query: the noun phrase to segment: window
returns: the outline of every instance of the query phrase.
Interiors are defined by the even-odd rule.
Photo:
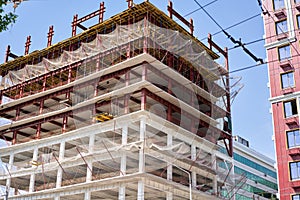
[[[294,72],[289,72],[281,74],[281,85],[282,89],[284,89],[294,87]]]
[[[276,31],[277,35],[288,32],[287,21],[288,20],[281,20],[283,21],[276,22],[275,25],[276,27]]]
[[[288,44],[287,46],[283,46],[278,48],[279,57],[279,61],[280,61],[290,58],[290,47]]]
[[[287,101],[283,103],[284,107],[284,113],[286,118],[290,117],[297,114],[297,108],[296,99],[292,99],[294,100]]]
[[[300,28],[300,15],[298,15],[296,16],[297,20],[297,26],[299,30]],[[300,0],[299,1],[300,3]]]
[[[274,10],[277,10],[285,7],[284,2],[284,0],[273,0]]]
[[[290,170],[290,176],[291,180],[295,180],[300,178],[300,162],[292,162],[289,164]]]
[[[292,195],[292,200],[300,200],[300,194],[295,194],[297,195]]]
[[[300,146],[300,136],[299,129],[297,130],[287,131],[287,135],[288,147],[290,148],[298,146]]]

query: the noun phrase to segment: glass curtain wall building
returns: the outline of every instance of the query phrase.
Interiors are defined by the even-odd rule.
[[[235,179],[236,185],[238,189],[235,191],[235,195],[236,199],[240,200],[267,199],[277,199],[276,194],[278,189],[277,182],[277,175],[275,167],[274,168],[275,161],[249,147],[249,143],[250,142],[239,136],[234,136],[233,148],[234,168]],[[221,151],[225,152],[225,147]]]

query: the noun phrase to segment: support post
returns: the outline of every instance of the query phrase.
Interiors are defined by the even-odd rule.
[[[31,44],[31,36],[30,35],[28,36],[27,37],[25,45],[25,50],[24,55],[27,55],[29,52],[29,48]]]
[[[148,43],[147,35],[148,33],[148,29],[147,25],[148,27],[147,20],[147,16],[144,16],[144,26],[143,37],[144,35],[143,43],[144,41],[143,46],[143,53],[147,53]]]
[[[128,8],[132,8],[133,6],[133,0],[126,0],[128,3]]]
[[[36,133],[36,139],[40,139],[41,137],[41,124],[40,122],[37,126]]]
[[[171,181],[173,177],[172,176],[173,172],[173,168],[172,163],[167,163],[168,167],[167,165],[167,180]],[[173,142],[173,136],[170,134],[168,134],[167,137],[167,145],[168,147],[172,146]]]
[[[68,83],[70,83],[72,78],[72,69],[71,64],[68,69]]]
[[[65,133],[67,128],[68,118],[67,113],[65,116],[64,114],[62,125],[62,133]]]
[[[47,47],[51,46],[52,44],[52,39],[54,34],[53,25],[49,26],[49,29],[47,39],[48,39],[47,43]]]
[[[92,171],[93,167],[92,169],[93,165],[92,167],[92,160],[88,160],[87,163],[87,169],[86,182],[88,182],[92,181],[92,175],[93,177]],[[95,136],[93,133],[91,136],[90,134],[89,141],[89,153],[92,155],[94,151],[95,140]]]
[[[213,193],[216,195],[218,192],[218,186],[217,179],[218,181],[218,176],[217,173],[213,179],[213,183],[212,185],[213,189]],[[216,154],[214,150],[212,153],[212,169],[216,171],[217,171],[217,165]]]
[[[104,2],[101,2],[100,5],[99,19],[99,23],[102,23],[104,19],[104,13],[105,11]]]
[[[227,93],[226,91],[227,104],[226,106],[228,122],[228,128],[227,132],[229,133],[230,137],[228,140],[229,140],[229,154],[232,158],[233,154],[233,147],[232,138],[231,121],[232,121],[231,116],[231,107],[230,90],[230,85],[229,68],[228,50],[227,46],[224,50],[225,63],[225,67],[228,73],[226,73],[226,85]]]
[[[194,29],[193,20],[194,19],[190,18],[190,25],[189,26],[191,35],[193,35]]]
[[[139,182],[138,180],[138,191],[137,196],[138,194],[137,199],[138,200],[144,200],[144,183],[141,179]]]
[[[3,102],[3,90],[0,90],[0,106]],[[3,81],[4,78],[2,78],[2,82],[4,82],[4,79]]]
[[[125,175],[126,173],[127,166],[126,161],[127,161],[126,157],[126,153],[124,152],[122,152],[121,162],[120,167],[120,175]],[[128,127],[126,124],[122,129],[122,145],[126,145],[127,144],[128,134]]]
[[[15,145],[17,142],[17,137],[18,131],[16,130],[14,130],[13,133],[12,145]]]
[[[35,182],[35,172],[33,172],[30,177],[29,190],[30,193],[34,192]],[[34,149],[32,161],[35,162],[37,162],[38,156],[38,149],[36,146]],[[32,168],[37,166],[32,165]]]
[[[15,59],[15,58],[19,57],[18,56],[12,53],[11,50],[10,45],[8,45],[6,51],[5,58],[5,62],[8,62],[8,58],[10,57]]]
[[[56,188],[60,188],[61,186],[63,174],[63,170],[60,166],[57,171],[56,187]],[[62,141],[60,144],[59,156],[58,160],[61,161],[64,159],[65,149],[65,141]]]
[[[169,0],[167,9],[169,13],[169,16],[172,20],[172,16],[173,12],[172,14],[173,7],[173,4],[171,0]]]
[[[71,25],[72,27],[72,37],[75,36],[76,36],[76,32],[77,24],[78,14],[77,14],[73,16],[73,21]]]
[[[142,81],[147,80],[147,64],[145,61],[142,66]]]
[[[144,147],[145,143],[146,129],[146,121],[145,117],[142,117],[140,121],[140,134],[139,139],[142,143],[142,145],[139,150],[139,171],[140,173],[145,172],[145,162]]]
[[[166,195],[166,200],[173,200],[173,193],[171,192],[167,192]]]
[[[14,159],[14,155],[11,151],[10,153],[9,161],[8,165],[9,164],[7,168],[9,175],[10,175],[11,167],[12,169]],[[8,176],[10,177],[6,180],[6,189],[7,195],[9,195],[9,191],[11,186],[11,176]],[[16,187],[15,189],[17,189]]]
[[[8,45],[6,49],[5,58],[4,57],[4,62],[8,62],[8,60],[10,52],[10,45]]]
[[[197,186],[197,182],[196,173],[197,172],[193,171],[191,173],[192,176],[191,177],[192,187],[196,188],[195,187]],[[196,153],[197,155],[196,151],[196,147],[195,145],[191,145],[191,159],[192,161],[196,161],[196,155],[197,157]]]
[[[18,121],[20,114],[20,107],[17,107],[16,110],[16,114],[15,121]]]
[[[87,191],[89,192],[85,192],[84,196],[84,200],[90,200],[91,198],[91,192]]]
[[[119,188],[119,195],[118,199],[121,200],[125,200],[126,198],[126,193],[125,189],[126,191],[125,184],[121,184]]]
[[[141,110],[146,110],[146,105],[147,97],[146,99],[147,93],[147,92],[145,88],[143,88],[141,92],[141,96],[142,94],[141,99]]]
[[[120,175],[126,175],[126,164],[127,166],[126,161],[127,163],[126,153],[124,152],[122,152],[121,158],[120,171]],[[128,127],[126,124],[122,129],[122,145],[126,145],[127,144],[128,134]],[[126,189],[125,184],[121,184],[119,188],[119,200],[125,200],[126,196]]]
[[[231,120],[232,122],[231,115],[231,111],[230,92],[230,87],[229,68],[228,50],[226,47],[224,50],[218,46],[215,42],[213,42],[211,34],[208,34],[208,41],[209,47],[212,51],[212,47],[213,47],[224,56],[225,60],[225,68],[227,71],[227,73],[225,75],[226,93],[226,112],[227,110],[226,116],[228,120],[228,131],[227,129],[228,134],[225,136],[228,141],[229,145],[229,148],[227,149],[228,153],[232,158],[233,154],[233,146],[232,137]],[[226,143],[225,145],[227,145]]]
[[[145,172],[145,160],[144,147],[145,143],[146,129],[146,121],[145,117],[142,117],[140,121],[140,136],[139,140],[142,141],[142,146],[140,147],[139,154],[139,173],[141,173]],[[144,200],[144,184],[143,180],[139,180],[138,183],[138,188],[137,199],[140,200]]]
[[[44,100],[42,100],[40,101],[39,114],[42,114],[43,113],[44,105]]]

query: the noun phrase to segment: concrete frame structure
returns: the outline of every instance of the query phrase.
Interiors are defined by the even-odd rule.
[[[221,49],[209,38],[209,49],[192,36],[193,29],[192,20],[189,26],[191,33],[189,33],[167,16],[148,2],[133,6],[132,1],[128,1],[129,9],[103,22],[104,2],[100,6],[100,10],[80,19],[73,17],[72,38],[51,46],[51,38],[48,39],[49,48],[34,52],[1,65],[2,82],[1,101],[4,97],[12,99],[9,103],[1,102],[0,115],[11,123],[0,126],[0,136],[11,145],[0,149],[0,156],[4,169],[0,177],[0,185],[4,185],[9,199],[110,199],[219,199],[233,199],[235,192],[232,165],[232,158],[219,152],[217,142],[223,142],[229,155],[232,155],[229,80],[227,71],[212,60],[218,57],[212,50],[213,46],[227,58],[227,51]],[[85,19],[99,15],[99,23],[76,36],[76,27],[85,29],[80,23]],[[88,54],[87,48],[82,51],[81,47],[93,41],[97,43],[91,51],[99,47],[99,52]],[[187,41],[187,43],[174,45],[170,39],[170,32],[177,36],[175,41]],[[191,62],[196,53],[201,55],[201,63]],[[109,48],[103,47],[108,38],[116,33],[117,37],[109,40]],[[169,5],[170,16],[179,16],[177,12]],[[72,55],[69,63],[62,60],[64,55]],[[42,65],[43,71],[35,71],[28,73],[29,69],[39,69]],[[103,121],[97,123],[96,116],[103,117]],[[6,62],[11,55],[8,47]],[[219,168],[219,163],[224,163],[225,168]],[[122,30],[127,31],[128,35],[118,32]],[[58,68],[52,67],[59,61]],[[54,34],[52,27],[49,36]],[[105,119],[109,113],[112,117]],[[22,77],[17,76],[21,71]]]
[[[300,1],[296,0],[265,0],[263,2],[265,34],[265,46],[267,51],[268,63],[270,94],[270,100],[272,107],[272,113],[274,134],[279,188],[280,199],[284,200],[299,199],[300,195],[300,178],[297,174],[299,157],[299,134],[299,93],[300,89],[299,78],[299,41],[299,17]]]

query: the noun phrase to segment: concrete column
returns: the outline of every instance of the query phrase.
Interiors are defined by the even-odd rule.
[[[124,152],[122,152],[120,168],[120,174],[121,176],[126,174],[126,153]],[[124,126],[122,129],[122,145],[126,145],[127,144],[128,132],[128,126]]]
[[[167,163],[168,167],[167,165],[167,180],[172,180],[172,171],[173,167],[171,163]],[[167,137],[167,146],[172,146],[172,144],[173,138],[171,134],[168,134]],[[168,198],[168,195],[167,196]]]
[[[191,174],[192,187],[196,187],[197,185],[197,179],[196,172],[192,171]],[[196,150],[196,146],[195,145],[191,145],[191,158],[194,162],[196,159],[197,154]]]
[[[33,172],[30,177],[29,190],[29,192],[34,192],[35,178],[35,173]],[[39,148],[35,147],[33,152],[33,156],[32,160],[33,162],[37,162],[38,156],[38,149]],[[37,167],[33,165],[32,168],[35,167]]]
[[[58,193],[54,198],[54,200],[60,200],[60,197]]]
[[[87,165],[87,169],[86,182],[88,182],[92,181],[92,171],[91,171],[93,168],[92,164],[92,160],[88,160],[87,163],[88,167]],[[94,145],[95,141],[95,136],[93,133],[91,136],[90,134],[89,141],[89,153],[92,154],[93,152]]]
[[[9,174],[11,170],[13,165],[14,158],[14,154],[11,152],[10,154],[8,166],[7,167],[8,172]],[[9,191],[11,186],[11,177],[9,177],[6,181],[6,190],[9,190],[4,192],[8,192],[8,196],[9,195]]]
[[[166,195],[166,200],[173,200],[173,193],[169,192],[167,192]]]
[[[121,152],[121,157],[120,172],[120,176],[126,175],[126,169],[127,165],[126,163],[127,161],[126,154],[125,152]],[[127,125],[122,128],[122,145],[126,145],[127,144],[128,134],[128,127]],[[121,184],[119,188],[119,200],[125,200],[126,192],[126,188],[124,184]]]
[[[120,184],[119,191],[119,195],[118,200],[125,200],[126,194],[126,189],[124,184],[122,184],[121,186]]]
[[[138,180],[138,188],[137,199],[140,200],[144,200],[144,183],[141,179],[139,182]]]
[[[218,179],[218,175],[216,174],[213,179],[213,185],[212,183],[213,189],[213,193],[216,194],[217,194],[218,190],[217,179]],[[217,165],[216,156],[215,152],[212,152],[212,169],[216,171],[217,169]]]
[[[58,168],[57,173],[56,188],[60,188],[61,186],[62,181],[63,171],[59,165]],[[59,156],[58,160],[61,161],[64,159],[65,149],[65,141],[63,141],[60,143],[60,147]]]
[[[139,151],[139,172],[145,172],[145,161],[144,148],[145,142],[146,126],[146,122],[145,122],[146,120],[143,116],[140,121],[140,141],[142,142],[141,146],[142,145]]]
[[[144,147],[145,143],[146,127],[146,121],[145,117],[142,117],[140,121],[140,141],[142,141],[142,145],[139,151],[139,171],[140,173],[145,172],[145,162]],[[144,183],[141,179],[139,182],[138,180],[138,194],[137,199],[140,200],[144,200]]]
[[[84,199],[85,200],[90,200],[91,198],[91,192],[87,192],[89,191],[85,192]]]

